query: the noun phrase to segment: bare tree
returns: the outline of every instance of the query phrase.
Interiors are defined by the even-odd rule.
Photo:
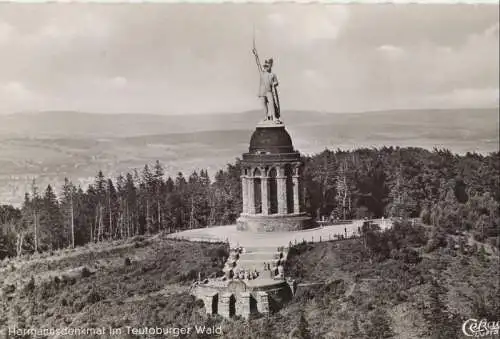
[[[39,227],[38,222],[39,224],[39,216],[38,205],[39,199],[38,188],[36,184],[36,180],[34,178],[32,181],[32,207],[33,225],[34,247],[34,251],[38,253],[39,238],[38,240]],[[21,240],[21,247],[22,245],[22,238]]]

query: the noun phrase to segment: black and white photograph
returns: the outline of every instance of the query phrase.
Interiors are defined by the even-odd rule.
[[[500,285],[499,4],[312,3],[285,2],[265,3],[114,3],[40,2],[34,3],[0,2],[0,338],[67,338],[410,339],[500,338]]]

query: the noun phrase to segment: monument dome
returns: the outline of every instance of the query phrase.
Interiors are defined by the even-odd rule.
[[[276,127],[273,128],[257,126],[256,130],[253,133],[250,140],[249,153],[293,153],[294,150],[291,138],[284,126]]]

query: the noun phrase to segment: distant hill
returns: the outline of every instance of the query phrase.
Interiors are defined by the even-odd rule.
[[[50,138],[67,137],[92,137],[96,138],[111,137],[123,137],[158,134],[187,133],[203,131],[234,130],[251,130],[262,117],[262,113],[257,111],[229,114],[171,115],[137,114],[102,114],[65,111],[48,111],[35,113],[20,113],[8,115],[0,115],[0,137],[46,137]],[[389,132],[395,127],[413,126],[417,127],[428,126],[434,129],[454,127],[466,128],[476,131],[489,131],[498,128],[498,107],[489,109],[455,109],[433,110],[404,110],[378,111],[359,113],[326,113],[310,111],[289,111],[283,112],[283,121],[291,128],[318,126],[328,129],[334,127],[338,130],[346,128],[376,131],[382,129]]]

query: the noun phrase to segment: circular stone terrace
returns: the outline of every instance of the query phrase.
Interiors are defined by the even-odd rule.
[[[355,220],[348,223],[332,225],[327,225],[316,228],[290,232],[246,232],[238,231],[236,225],[218,226],[188,230],[170,234],[167,238],[176,239],[180,239],[192,241],[211,242],[229,242],[230,248],[243,247],[263,247],[267,248],[272,247],[287,247],[291,244],[299,243],[305,241],[310,242],[314,242],[334,240],[338,236],[350,237],[354,235],[358,235],[358,229],[363,225],[363,220]],[[383,229],[390,227],[393,223],[388,219],[370,220],[378,225]]]

